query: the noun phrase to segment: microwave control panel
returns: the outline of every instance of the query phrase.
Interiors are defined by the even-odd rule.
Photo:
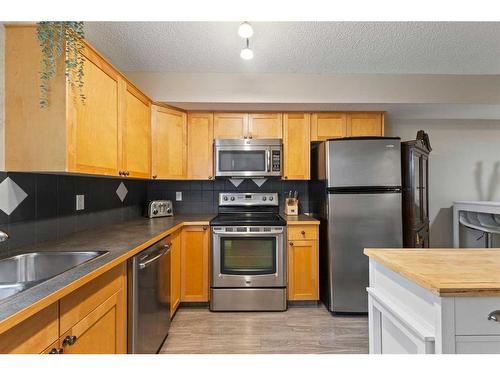
[[[281,170],[281,152],[278,150],[272,150],[272,171],[275,172],[280,172]]]

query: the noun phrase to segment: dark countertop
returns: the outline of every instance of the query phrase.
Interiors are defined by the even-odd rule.
[[[0,301],[0,332],[4,331],[2,327],[8,318],[10,318],[35,304],[56,293],[62,293],[64,289],[83,277],[93,273],[97,276],[141,251],[146,247],[178,229],[183,225],[206,225],[215,215],[177,215],[173,217],[158,218],[152,219],[140,218],[121,223],[75,233],[61,240],[45,242],[34,247],[18,248],[13,255],[25,252],[42,251],[86,251],[91,250],[108,251],[109,253],[60,274],[44,282],[17,294]],[[48,303],[40,306],[40,310],[48,305]],[[29,311],[33,313],[39,310]],[[58,298],[66,295],[61,294]]]

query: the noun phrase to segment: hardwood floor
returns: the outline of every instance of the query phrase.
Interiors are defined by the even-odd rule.
[[[333,316],[322,306],[291,307],[285,312],[265,312],[239,313],[211,312],[205,308],[181,308],[177,313],[172,322],[169,334],[160,353],[171,354],[194,353],[218,354],[247,353],[263,354],[268,353],[282,354],[319,353],[368,353],[368,320],[366,316]]]

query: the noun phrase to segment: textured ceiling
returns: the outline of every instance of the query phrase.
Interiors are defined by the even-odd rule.
[[[244,61],[238,56],[244,41],[236,34],[239,22],[89,22],[86,25],[86,38],[120,69],[126,71],[181,72],[208,72],[231,73],[245,72],[264,73],[326,73],[461,74],[500,74],[500,23],[471,23],[383,22],[252,22],[255,32],[250,43],[256,57],[250,61]]]

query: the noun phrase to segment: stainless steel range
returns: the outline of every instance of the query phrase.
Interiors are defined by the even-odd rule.
[[[212,268],[210,309],[214,311],[286,311],[286,260],[285,233],[286,221],[279,216],[279,202],[277,193],[219,193],[219,214],[211,221],[212,237]]]

